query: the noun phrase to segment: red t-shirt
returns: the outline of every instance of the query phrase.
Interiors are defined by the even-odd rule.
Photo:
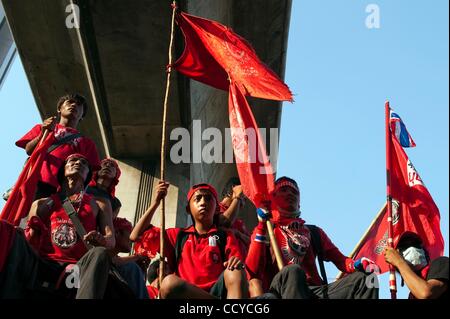
[[[146,230],[144,232],[134,243],[133,249],[136,255],[146,256],[152,259],[156,256],[160,249],[160,228],[152,225]]]
[[[149,285],[146,286],[148,292],[149,298],[150,299],[157,299],[159,291],[156,287]]]
[[[181,228],[171,228],[166,230],[165,237],[165,254],[167,258],[170,269],[176,273],[179,277],[196,286],[209,292],[211,288],[216,282],[221,274],[225,269],[223,263],[234,255],[242,261],[245,261],[237,240],[231,231],[226,231],[227,235],[227,241],[225,247],[225,260],[222,260],[219,245],[215,240],[218,238],[212,234],[218,230],[214,225],[206,234],[201,235],[196,232],[194,226],[183,229]],[[175,246],[177,235],[182,230],[189,233],[178,261],[178,265],[175,265]],[[147,245],[155,247],[159,244],[159,236],[147,236]]]
[[[304,220],[300,218],[281,218],[274,222],[274,233],[282,255],[283,261],[285,265],[294,264],[300,265],[305,272],[307,281],[309,285],[321,285],[321,280],[316,265],[316,259],[311,242],[311,235],[308,228],[304,224]],[[265,288],[269,286],[272,279],[278,270],[271,248],[269,254],[268,247],[265,243],[255,240],[257,234],[261,235],[265,235],[265,223],[260,222],[253,232],[249,252],[246,261],[249,273],[254,277],[260,278],[263,280]],[[338,269],[346,273],[351,272],[351,265],[353,260],[343,255],[339,250],[332,242],[321,228],[318,228],[321,240],[324,261],[330,261],[334,263]]]
[[[72,222],[62,206],[59,197],[55,194],[50,197],[54,202],[51,216],[46,220],[42,221],[50,230],[43,240],[39,253],[42,257],[60,262],[76,263],[87,251],[83,241],[80,239]],[[96,229],[96,218],[93,213],[92,208],[90,204],[93,197],[88,194],[84,194],[78,214],[79,218],[87,233]],[[79,207],[74,206],[75,210]]]
[[[88,160],[91,166],[92,170],[97,170],[100,166],[100,161],[95,143],[87,137],[81,136],[59,146],[50,153],[47,154],[42,166],[39,180],[49,184],[56,188],[59,186],[57,178],[57,173],[67,156],[75,153],[79,153],[85,156]],[[25,148],[26,144],[41,134],[41,124],[36,124],[31,130],[15,143],[17,147]],[[57,141],[69,134],[74,134],[78,133],[78,130],[68,127],[64,127],[57,123],[55,130],[55,137]]]

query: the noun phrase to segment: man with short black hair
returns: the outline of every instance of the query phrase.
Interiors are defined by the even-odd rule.
[[[35,125],[31,130],[15,143],[19,147],[24,148],[27,154],[31,155],[46,131],[54,133],[56,142],[50,147],[41,169],[35,199],[47,197],[56,192],[58,186],[58,182],[56,177],[59,168],[68,155],[75,153],[81,154],[88,159],[94,171],[98,169],[99,165],[99,157],[95,143],[90,139],[81,135],[77,128],[78,124],[86,114],[87,110],[87,104],[85,98],[75,93],[66,95],[60,98],[57,104],[57,111],[58,117],[54,116],[48,118],[41,124]]]

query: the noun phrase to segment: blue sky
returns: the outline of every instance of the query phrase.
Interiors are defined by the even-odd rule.
[[[296,95],[294,104],[284,103],[280,139],[280,149],[277,176],[290,175],[300,184],[302,217],[308,222],[321,226],[343,253],[349,254],[384,203],[386,196],[384,103],[387,98],[392,108],[401,116],[417,145],[407,150],[408,156],[420,174],[441,212],[441,226],[445,242],[445,253],[448,257],[449,203],[449,159],[448,22],[448,0],[427,1],[332,1],[302,1],[294,0],[292,10],[285,81]],[[366,29],[366,6],[371,3],[377,4],[380,10],[380,29]],[[380,297],[388,299],[387,276],[380,277]],[[328,278],[338,273],[335,266],[327,265]],[[398,297],[406,297],[407,289],[400,289]]]
[[[303,0],[293,0],[285,80],[295,94],[295,104],[285,103],[283,110],[277,176],[287,175],[297,180],[301,189],[301,204],[302,216],[307,222],[321,226],[344,254],[350,253],[386,199],[384,113],[384,101],[389,98],[392,107],[403,119],[418,147],[406,150],[441,212],[441,226],[445,241],[445,253],[448,257],[449,209],[449,147],[448,0],[420,1]],[[4,120],[0,128],[0,146],[4,154],[0,171],[0,192],[4,191],[14,183],[26,158],[24,151],[14,146],[14,142],[40,120],[38,112],[19,58],[17,56],[7,79],[0,91],[0,106]],[[366,6],[371,3],[378,4],[380,11],[380,29],[366,29]],[[387,277],[382,275],[380,297],[388,299]],[[333,278],[337,273],[335,266],[327,265],[328,277]],[[408,290],[400,288],[399,297],[405,299]],[[0,198],[0,209],[5,204]]]

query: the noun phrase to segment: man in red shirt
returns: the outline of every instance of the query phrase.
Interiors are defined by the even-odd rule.
[[[259,223],[253,233],[248,255],[246,261],[247,270],[251,278],[262,283],[258,294],[269,291],[277,297],[285,299],[297,298],[301,299],[320,298],[340,299],[345,298],[378,298],[378,289],[366,284],[368,275],[364,272],[371,262],[367,259],[356,262],[342,254],[339,250],[331,241],[322,229],[315,227],[320,243],[323,260],[333,262],[339,270],[349,274],[341,280],[325,285],[326,278],[321,278],[316,267],[316,253],[313,247],[313,236],[309,227],[305,226],[305,221],[299,216],[300,200],[300,193],[297,183],[292,179],[285,177],[281,177],[275,183],[271,204],[272,223],[274,223],[274,232],[282,257],[285,267],[277,274],[278,269],[267,244],[266,233],[266,221],[269,215],[258,213]],[[363,272],[354,272],[360,268]],[[268,212],[271,207],[267,207]]]
[[[56,142],[51,146],[42,166],[41,170],[35,199],[47,197],[56,192],[58,186],[57,173],[60,167],[68,155],[75,153],[81,154],[87,158],[94,171],[99,168],[99,157],[95,143],[90,139],[81,135],[77,129],[78,124],[85,117],[87,110],[87,104],[85,98],[78,94],[69,94],[60,98],[57,104],[57,110],[59,121],[55,115],[47,119],[41,124],[35,125],[31,130],[15,143],[17,146],[25,149],[27,154],[31,155],[41,139],[45,131],[54,132]]]
[[[235,299],[246,298],[248,294],[248,288],[245,271],[242,263],[243,257],[236,239],[231,231],[219,231],[216,226],[216,220],[219,212],[217,192],[210,184],[199,184],[193,186],[188,193],[187,199],[188,203],[186,210],[191,216],[194,224],[187,228],[172,228],[166,230],[165,245],[165,254],[169,268],[175,270],[175,274],[165,277],[160,288],[161,298],[231,298]],[[137,239],[150,225],[150,215],[144,215],[135,227],[130,239]],[[157,200],[161,200],[167,193],[168,184],[162,182],[157,189]],[[159,242],[159,237],[154,239]]]
[[[58,172],[57,177],[61,184],[59,189],[72,205],[86,234],[80,239],[77,228],[62,205],[60,193],[54,194],[49,197],[36,200],[31,207],[24,237],[22,232],[17,231],[6,263],[0,274],[0,298],[20,298],[27,297],[30,292],[54,293],[61,292],[60,287],[66,292],[64,283],[67,289],[77,288],[76,298],[104,298],[112,264],[111,258],[106,249],[115,247],[115,243],[112,222],[102,211],[91,195],[86,194],[84,190],[90,178],[91,173],[88,160],[82,154],[72,154],[67,157]],[[70,264],[76,264],[74,272],[70,275],[73,281],[62,280],[66,267]],[[88,250],[89,245],[94,247]]]

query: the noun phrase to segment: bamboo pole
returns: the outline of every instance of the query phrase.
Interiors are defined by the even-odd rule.
[[[365,241],[370,231],[373,226],[377,221],[381,215],[385,213],[387,206],[387,201],[383,206],[378,212],[376,216],[371,223],[364,234],[354,248],[348,257],[353,258],[359,250],[360,249],[360,245]],[[344,274],[343,272],[339,272],[338,276],[337,274],[336,280],[341,279]]]
[[[160,174],[161,180],[165,181],[165,159],[166,137],[167,113],[168,105],[168,101],[170,89],[170,83],[172,67],[172,59],[173,43],[175,23],[175,15],[177,7],[176,1],[173,1],[171,7],[172,5],[172,11],[171,30],[169,47],[168,58],[169,61],[167,69],[166,89],[165,94],[163,112],[162,130],[161,151],[161,161]],[[161,216],[160,239],[160,254],[159,277],[159,286],[161,287],[162,280],[164,279],[164,246],[165,224],[165,198],[163,198],[161,204]]]
[[[279,271],[283,270],[284,265],[280,249],[277,242],[274,232],[272,224],[269,219],[268,221],[267,219],[266,223],[273,252],[274,252],[277,264]]]

